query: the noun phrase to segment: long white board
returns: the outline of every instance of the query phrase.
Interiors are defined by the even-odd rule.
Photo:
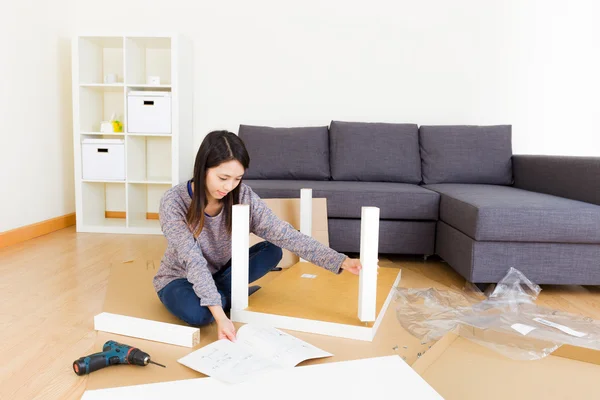
[[[336,399],[404,398],[414,400],[443,400],[443,398],[408,365],[397,355],[284,369],[258,375],[251,380],[235,384],[228,384],[213,378],[204,378],[86,391],[81,400],[126,400],[137,399],[152,400],[202,398],[244,399],[254,394],[262,400],[300,399],[304,400],[312,398],[325,399],[329,398]]]
[[[193,347],[199,344],[200,340],[200,330],[196,328],[156,321],[103,312],[94,317],[94,329],[100,331],[165,343],[187,347]]]

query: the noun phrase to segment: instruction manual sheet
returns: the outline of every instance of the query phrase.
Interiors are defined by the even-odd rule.
[[[187,355],[178,360],[183,365],[207,375],[228,383],[236,383],[244,381],[253,375],[283,368],[291,368],[303,361],[316,358],[329,357],[333,355],[284,332],[272,327],[248,324],[239,329],[236,336],[236,342],[232,342],[226,339],[219,340]]]

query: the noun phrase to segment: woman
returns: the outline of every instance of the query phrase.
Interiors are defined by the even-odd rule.
[[[301,257],[334,273],[340,273],[343,269],[357,275],[361,268],[359,260],[349,258],[323,245],[314,239],[299,232],[288,223],[277,218],[251,188],[241,183],[243,175],[249,164],[249,156],[242,140],[233,133],[225,131],[213,131],[206,136],[196,156],[193,179],[169,189],[161,199],[159,217],[162,230],[168,241],[168,245],[153,283],[161,301],[170,312],[190,325],[201,326],[217,321],[219,339],[235,340],[235,327],[224,312],[230,308],[231,296],[231,242],[232,208],[233,204],[250,204],[250,231],[265,240],[249,249],[249,283],[256,281],[278,264],[282,257],[282,247]]]

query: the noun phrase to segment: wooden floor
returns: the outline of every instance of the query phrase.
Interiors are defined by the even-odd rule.
[[[96,334],[93,328],[93,316],[101,311],[106,288],[110,264],[135,259],[160,259],[166,247],[166,240],[161,236],[98,234],[77,234],[73,227],[0,250],[0,353],[2,357],[0,365],[0,399],[79,399],[85,388],[86,378],[75,376],[71,364],[75,359],[99,350],[92,348]],[[600,287],[544,286],[538,304],[548,307],[581,314],[600,320]],[[421,287],[462,287],[465,281],[443,262],[436,260],[424,262],[421,258],[395,257],[379,257],[382,262],[391,262],[422,276]]]

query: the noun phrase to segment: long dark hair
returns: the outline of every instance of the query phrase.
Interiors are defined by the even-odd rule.
[[[187,221],[195,237],[199,237],[204,225],[204,210],[208,203],[205,188],[205,180],[208,169],[216,167],[222,163],[233,160],[239,161],[246,170],[249,166],[249,156],[246,148],[243,142],[236,134],[223,130],[210,132],[204,139],[196,156],[193,177],[194,189],[191,204],[187,213]],[[236,188],[228,193],[221,201],[224,203],[223,208],[223,213],[228,231],[231,235],[232,219],[232,206],[239,203],[240,182]]]

